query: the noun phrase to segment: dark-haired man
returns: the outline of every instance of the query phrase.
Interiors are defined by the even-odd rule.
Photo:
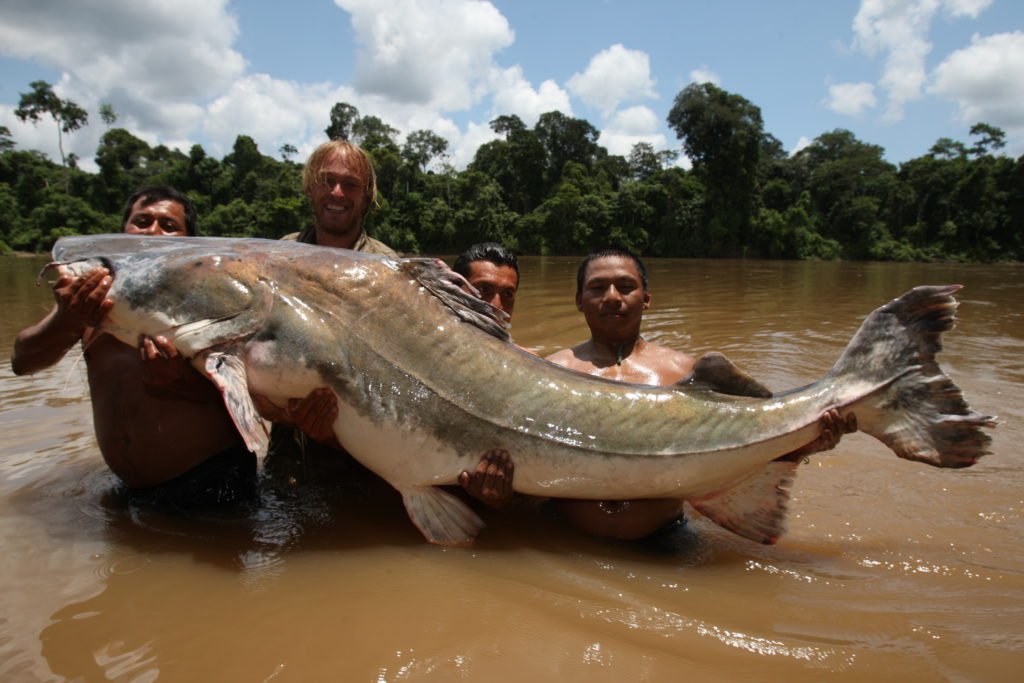
[[[668,386],[686,378],[694,369],[696,359],[687,354],[646,341],[640,333],[643,312],[652,305],[646,267],[638,257],[628,251],[611,249],[592,253],[583,260],[577,272],[576,307],[584,316],[591,333],[591,338],[573,347],[549,355],[548,360],[574,370],[623,382]],[[682,521],[682,501],[670,499],[624,501],[557,500],[556,504],[569,520],[584,530],[597,535],[626,539],[639,539]],[[856,431],[855,417],[844,423],[837,412],[831,411],[821,419],[822,433],[818,440],[784,457],[795,458],[834,448],[843,433]]]
[[[696,359],[685,353],[646,341],[640,334],[643,313],[651,304],[646,265],[629,251],[610,249],[591,253],[581,263],[577,272],[576,307],[584,316],[591,333],[591,339],[548,356],[548,360],[577,371],[623,382],[668,386],[683,380],[694,370]],[[641,539],[682,522],[682,501],[677,499],[623,500],[607,501],[554,499],[553,503],[568,520],[581,529],[595,535],[624,539]],[[478,497],[497,508],[512,499],[513,463],[507,452],[490,450],[470,479],[466,472],[461,482],[467,490],[472,486],[479,490]],[[784,457],[795,458],[834,448],[842,434],[856,430],[855,418],[845,423],[836,412],[829,412],[821,419],[822,435],[816,442]]]
[[[226,410],[217,389],[185,360],[164,337],[142,337],[134,348],[96,329],[113,304],[107,297],[113,278],[106,269],[97,269],[83,277],[62,276],[54,285],[56,305],[44,319],[18,334],[11,359],[14,374],[33,373],[56,364],[78,341],[82,343],[91,395],[95,430],[102,456],[113,472],[137,495],[177,507],[201,507],[229,503],[251,494],[256,458],[245,447]],[[124,211],[123,232],[135,235],[187,236],[196,234],[196,210],[188,197],[165,185],[142,188],[129,198]]]
[[[457,258],[452,267],[455,272],[463,276],[476,290],[480,299],[503,311],[511,317],[513,313],[519,284],[519,268],[517,255],[496,242],[486,242],[473,245]]]
[[[495,242],[486,242],[473,245],[457,257],[451,268],[476,289],[480,299],[505,312],[511,319],[514,309],[519,283],[519,265],[517,256],[510,250]],[[513,497],[512,482],[514,467],[508,452],[502,449],[494,449],[485,453],[474,470],[460,472],[459,484],[469,495],[493,507],[502,507]]]

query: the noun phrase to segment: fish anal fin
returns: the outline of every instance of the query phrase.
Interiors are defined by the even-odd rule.
[[[711,352],[700,357],[695,364],[692,373],[678,383],[676,387],[701,387],[723,394],[761,398],[770,398],[773,392],[741,369],[721,353]]]
[[[205,353],[198,364],[200,372],[208,377],[220,391],[226,407],[235,425],[250,451],[261,457],[266,455],[269,443],[269,424],[260,417],[249,393],[244,363],[238,355],[226,352],[215,351]]]
[[[429,542],[447,546],[468,546],[472,544],[480,530],[485,526],[484,522],[470,507],[453,495],[437,487],[418,487],[401,490],[407,512],[411,520]]]
[[[748,539],[768,545],[774,544],[785,531],[790,489],[799,462],[774,461],[723,492],[701,499],[688,501],[699,512],[720,526]]]

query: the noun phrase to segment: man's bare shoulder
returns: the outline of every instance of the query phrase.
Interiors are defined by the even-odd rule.
[[[552,362],[560,365],[564,365],[573,359],[573,349],[563,349],[545,357],[545,359]]]
[[[587,352],[591,343],[589,342],[583,342],[573,347],[561,350],[546,357],[546,360],[562,366],[583,372],[590,372],[594,366],[592,360],[592,353]]]
[[[687,377],[692,372],[697,359],[687,353],[664,346],[652,343],[646,343],[640,361],[643,366],[656,373],[658,379],[658,383],[664,385],[673,384]]]

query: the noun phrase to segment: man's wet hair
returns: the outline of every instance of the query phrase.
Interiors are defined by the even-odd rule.
[[[646,266],[637,255],[627,250],[618,248],[607,248],[601,250],[593,251],[584,258],[579,267],[577,273],[577,293],[582,292],[587,269],[591,262],[597,259],[609,257],[619,257],[631,260],[635,263],[642,282],[642,287],[644,291],[648,291],[648,274]]]
[[[137,189],[128,199],[124,209],[121,225],[125,225],[128,221],[135,203],[142,199],[142,207],[146,207],[161,201],[171,201],[179,204],[184,208],[186,233],[189,237],[198,235],[197,222],[197,211],[194,203],[187,195],[168,185],[149,185]]]
[[[469,277],[469,267],[472,262],[486,261],[498,266],[509,266],[516,272],[518,282],[519,274],[519,268],[517,256],[510,250],[495,242],[486,242],[473,245],[458,256],[453,266],[453,270],[465,278]]]

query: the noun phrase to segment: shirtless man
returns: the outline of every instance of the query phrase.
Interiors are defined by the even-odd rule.
[[[251,494],[256,458],[245,447],[226,410],[218,390],[183,358],[165,337],[141,337],[136,348],[96,329],[114,303],[106,298],[113,279],[107,269],[97,269],[84,277],[61,276],[54,286],[56,305],[41,321],[23,330],[16,338],[11,364],[15,374],[30,374],[57,364],[77,342],[83,343],[96,435],[103,459],[130,490],[151,492],[152,499],[181,507],[194,507],[228,503]],[[125,206],[123,232],[133,235],[191,236],[196,234],[196,212],[188,197],[167,186],[150,186],[133,193]]]
[[[577,274],[576,307],[584,316],[591,333],[591,338],[573,347],[549,355],[548,360],[571,369],[617,381],[666,386],[679,382],[692,372],[696,359],[687,354],[646,341],[640,334],[643,313],[651,304],[646,267],[636,256],[622,250],[606,250],[590,254],[582,261]],[[682,520],[682,501],[673,499],[622,501],[556,500],[556,504],[567,519],[584,530],[596,535],[625,539],[639,539]],[[822,417],[822,436],[816,441],[784,457],[795,458],[834,448],[842,434],[857,430],[852,414],[848,423],[843,421],[837,412],[833,411]]]
[[[575,346],[552,354],[546,359],[571,369],[617,381],[667,386],[686,378],[693,370],[696,359],[685,353],[648,342],[639,335],[643,313],[651,304],[646,267],[638,258],[626,251],[607,250],[593,253],[584,259],[577,272],[576,306],[583,314],[592,334],[590,339]],[[606,501],[554,499],[553,503],[570,522],[591,534],[622,539],[640,539],[664,528],[678,525],[682,520],[682,501],[677,499]],[[464,471],[460,484],[493,507],[500,507],[512,500],[514,468],[509,453],[493,449],[486,454],[470,480]],[[822,436],[815,442],[784,457],[795,458],[834,448],[842,434],[856,430],[855,417],[844,423],[835,411],[822,417]]]

